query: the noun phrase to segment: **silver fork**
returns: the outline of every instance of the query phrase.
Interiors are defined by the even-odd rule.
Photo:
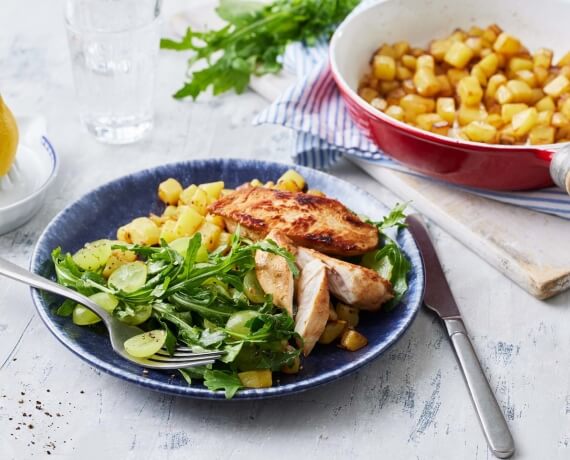
[[[124,341],[136,335],[141,334],[145,331],[137,327],[126,325],[108,313],[89,298],[79,293],[33,273],[0,257],[0,274],[12,279],[49,292],[65,297],[81,304],[99,316],[107,328],[113,350],[124,358],[146,368],[164,370],[170,370],[210,364],[222,356],[222,351],[194,353],[190,348],[183,346],[178,346],[172,356],[165,350],[161,350],[150,358],[137,358],[128,354],[124,348]]]

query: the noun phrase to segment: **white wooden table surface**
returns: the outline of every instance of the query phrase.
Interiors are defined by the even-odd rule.
[[[94,370],[63,348],[39,321],[26,287],[0,278],[0,459],[52,458],[91,459],[259,459],[276,458],[341,459],[491,459],[444,331],[431,314],[422,311],[407,333],[392,349],[362,371],[330,385],[283,399],[252,402],[208,402],[168,396],[133,386]],[[15,112],[45,115],[51,138],[61,158],[61,173],[42,211],[28,225],[0,238],[0,255],[26,267],[35,241],[49,220],[62,208],[97,185],[127,173],[168,162],[213,156],[258,158],[289,162],[290,133],[274,127],[250,127],[250,118],[267,103],[253,93],[194,103],[173,101],[169,96],[184,77],[184,56],[166,52],[160,55],[157,126],[147,141],[128,147],[103,146],[79,131],[61,5],[54,1],[3,1],[0,11],[0,92]],[[543,303],[533,298],[433,225],[431,229],[454,293],[461,306],[471,337],[515,437],[518,459],[569,459],[570,453],[570,295],[566,293]],[[389,205],[397,198],[350,165],[344,164],[333,173],[362,185]],[[166,1],[166,12],[178,10],[183,2]],[[536,228],[537,238],[549,238]]]

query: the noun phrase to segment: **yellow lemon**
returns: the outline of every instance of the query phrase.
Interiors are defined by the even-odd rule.
[[[14,117],[11,111],[5,104],[1,96],[0,97],[0,177],[6,175],[10,169],[14,161],[17,149],[19,135],[18,132],[18,128]]]

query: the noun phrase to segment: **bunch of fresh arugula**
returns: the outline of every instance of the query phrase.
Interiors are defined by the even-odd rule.
[[[243,92],[249,83],[251,77],[280,72],[282,65],[281,58],[288,43],[300,41],[313,45],[319,38],[332,32],[335,26],[351,12],[360,0],[276,0],[272,3],[248,0],[221,0],[216,12],[227,24],[219,30],[201,32],[188,28],[184,37],[179,41],[168,39],[161,39],[161,48],[182,51],[189,50],[195,52],[188,60],[189,80],[174,94],[175,98],[196,97],[212,85],[214,95],[233,89],[238,93]],[[206,67],[200,70],[193,70],[198,62],[206,62]]]

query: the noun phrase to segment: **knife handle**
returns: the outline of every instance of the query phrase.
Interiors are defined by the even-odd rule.
[[[444,321],[473,403],[488,444],[494,455],[499,458],[508,458],[513,455],[515,448],[513,439],[503,414],[491,389],[468,335],[462,319],[445,319]]]

